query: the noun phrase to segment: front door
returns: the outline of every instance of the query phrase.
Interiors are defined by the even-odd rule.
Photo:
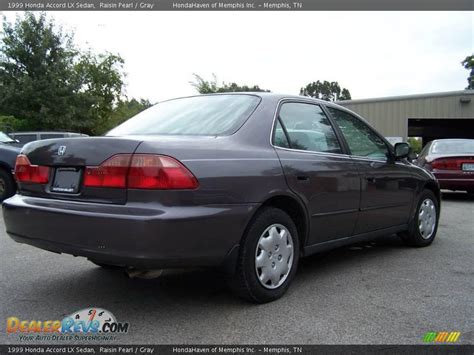
[[[358,216],[360,193],[360,178],[356,165],[351,158],[343,153],[343,149],[329,120],[319,105],[311,103],[289,101],[281,104],[278,117],[274,131],[273,144],[280,159],[288,185],[305,202],[311,218],[309,245],[331,240],[351,236]]]
[[[347,112],[328,106],[328,111],[336,124],[340,128],[350,150],[351,156],[361,174],[361,193],[360,212],[354,234],[358,234],[406,224],[410,216],[410,211],[416,188],[416,181],[410,172],[409,162],[403,161],[395,161],[390,148],[378,133],[357,117]]]

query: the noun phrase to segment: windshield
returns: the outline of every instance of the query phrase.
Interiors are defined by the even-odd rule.
[[[0,132],[0,143],[14,143],[15,141],[10,137],[6,134],[2,132]]]
[[[452,140],[450,141],[442,141],[434,142],[433,147],[432,145],[431,152],[434,154],[462,154],[467,153],[474,154],[474,140]]]
[[[140,135],[210,135],[214,136],[234,134],[247,119],[260,102],[260,98],[252,95],[211,95],[209,96],[198,96],[167,101],[158,104],[142,112],[108,132],[107,136]]]

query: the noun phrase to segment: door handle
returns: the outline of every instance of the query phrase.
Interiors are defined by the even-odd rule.
[[[296,176],[297,180],[301,182],[309,181],[309,176]]]

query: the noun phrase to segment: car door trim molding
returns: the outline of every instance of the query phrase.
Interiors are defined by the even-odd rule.
[[[311,217],[320,217],[334,215],[346,214],[350,213],[359,212],[359,209],[348,209],[346,210],[334,211],[319,213],[312,214]]]

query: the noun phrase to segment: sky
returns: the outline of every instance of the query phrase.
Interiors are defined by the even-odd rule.
[[[48,12],[67,31],[75,31],[75,41],[78,46],[98,53],[107,51],[120,54],[125,61],[127,97],[144,98],[157,102],[170,98],[195,94],[195,89],[189,84],[195,72],[208,80],[215,74],[219,82],[253,85],[279,93],[298,94],[301,87],[315,80],[338,81],[341,86],[349,89],[353,99],[460,90],[466,88],[468,71],[461,66],[462,59],[474,52],[474,12],[159,12]],[[14,20],[16,13],[4,12],[8,20]]]

